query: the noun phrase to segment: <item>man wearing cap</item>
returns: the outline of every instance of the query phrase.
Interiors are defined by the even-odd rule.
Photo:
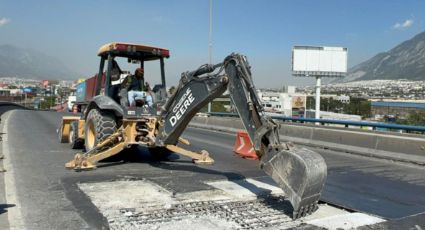
[[[123,81],[122,86],[123,87],[128,91],[128,99],[129,105],[130,107],[135,106],[135,98],[137,97],[141,97],[145,99],[146,103],[148,106],[152,106],[153,103],[152,96],[146,92],[150,91],[149,90],[149,85],[146,83],[145,85],[144,78],[144,69],[142,68],[137,68],[134,75],[130,75]]]

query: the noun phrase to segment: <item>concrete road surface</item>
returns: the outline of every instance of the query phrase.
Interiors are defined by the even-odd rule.
[[[2,116],[2,130],[6,133],[1,150],[6,157],[2,162],[7,171],[3,174],[0,213],[0,228],[23,229],[137,229],[140,225],[155,228],[156,224],[162,224],[160,229],[171,229],[174,225],[168,226],[170,218],[174,218],[178,214],[193,217],[194,220],[176,219],[180,226],[205,224],[204,228],[244,228],[270,226],[304,227],[313,226],[328,226],[326,222],[338,223],[332,217],[318,216],[331,213],[346,224],[355,219],[377,228],[388,225],[395,226],[401,222],[399,218],[415,215],[425,212],[425,168],[317,149],[325,158],[329,166],[328,177],[322,199],[338,206],[346,207],[349,211],[324,204],[314,218],[293,222],[281,215],[285,213],[287,204],[279,198],[279,193],[270,180],[258,167],[257,162],[239,158],[232,153],[232,149],[235,137],[230,134],[198,129],[188,128],[183,136],[191,141],[189,149],[196,150],[207,149],[217,163],[211,166],[195,166],[186,158],[172,155],[167,162],[154,161],[146,151],[140,148],[135,152],[128,151],[101,164],[96,171],[76,172],[64,169],[64,164],[73,157],[75,150],[71,150],[68,145],[58,143],[56,130],[63,114],[52,112],[22,111],[10,111]],[[423,219],[418,217],[402,224],[424,226]],[[219,219],[210,218],[206,220],[198,213],[214,214]],[[259,193],[267,191],[271,194],[265,198]],[[246,215],[246,221],[240,222],[240,215]],[[378,223],[384,219],[394,219],[395,221]],[[174,214],[168,210],[176,210]],[[237,213],[235,217],[230,213]]]

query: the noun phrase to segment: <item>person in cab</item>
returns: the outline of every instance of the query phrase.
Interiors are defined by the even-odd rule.
[[[143,99],[148,106],[152,106],[153,102],[152,96],[150,94],[150,89],[149,85],[146,81],[145,83],[144,74],[144,69],[142,68],[137,68],[135,71],[134,75],[131,75],[127,76],[123,82],[121,87],[122,87],[127,90],[128,94],[128,102],[130,107],[134,107],[136,104],[136,98],[143,98]]]

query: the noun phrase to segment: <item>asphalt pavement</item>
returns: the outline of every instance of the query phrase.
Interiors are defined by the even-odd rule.
[[[173,154],[167,162],[156,162],[142,147],[136,152],[124,152],[119,156],[102,163],[96,171],[76,172],[64,169],[64,164],[71,159],[75,153],[67,144],[59,144],[56,131],[63,114],[53,112],[20,110],[7,113],[2,116],[2,126],[6,136],[2,149],[3,154],[8,157],[3,163],[7,171],[4,175],[4,184],[0,198],[3,203],[0,207],[0,227],[5,228],[9,223],[11,228],[18,229],[23,226],[29,229],[97,229],[108,228],[108,222],[86,194],[79,189],[78,184],[119,180],[137,180],[148,179],[176,193],[196,191],[208,189],[208,185],[196,182],[211,180],[240,180],[246,178],[256,178],[267,183],[272,183],[259,168],[256,161],[242,159],[232,153],[235,137],[231,134],[200,129],[188,128],[182,135],[192,143],[188,148],[192,150],[206,149],[216,161],[213,166],[200,166],[192,164],[190,160]],[[328,165],[328,178],[322,197],[324,201],[353,210],[357,210],[387,219],[397,219],[425,213],[425,168],[416,166],[358,156],[321,149],[314,149],[324,157]],[[5,213],[10,214],[5,219]]]
[[[344,153],[323,149],[315,148],[311,148],[319,153],[324,157],[328,167],[328,176],[321,200],[344,207],[351,209],[365,212],[389,219],[396,219],[420,213],[425,213],[425,178],[425,168],[418,166]],[[185,131],[184,136],[190,140],[194,146],[206,146],[217,162],[224,162],[229,156],[222,154],[214,154],[214,150],[220,153],[225,152],[232,156],[232,151],[235,140],[235,135],[221,132],[191,128]],[[232,167],[232,165],[226,165],[225,167]]]

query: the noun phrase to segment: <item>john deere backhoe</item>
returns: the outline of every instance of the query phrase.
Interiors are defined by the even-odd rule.
[[[75,158],[65,165],[69,168],[79,170],[95,168],[98,161],[119,153],[124,149],[135,145],[146,146],[153,155],[161,155],[171,151],[180,154],[191,157],[196,164],[211,164],[213,160],[206,151],[200,153],[192,152],[177,146],[178,142],[188,144],[187,140],[179,137],[195,114],[208,103],[228,90],[232,101],[252,142],[257,155],[260,160],[260,167],[282,188],[293,207],[293,219],[309,214],[317,209],[317,205],[327,174],[327,168],[323,158],[318,154],[310,150],[283,143],[279,140],[278,125],[270,117],[266,116],[252,80],[250,67],[246,57],[239,54],[231,54],[225,58],[223,62],[215,65],[204,65],[194,71],[182,73],[180,82],[174,94],[167,99],[165,88],[164,59],[169,57],[169,50],[141,45],[118,43],[111,43],[101,47],[98,54],[101,58],[100,68],[98,76],[103,76],[105,62],[107,62],[106,76],[103,85],[101,77],[98,77],[94,97],[87,103],[79,117],[64,117],[61,127],[60,139],[64,142],[84,143],[86,152],[76,154]],[[118,57],[123,57],[134,63],[136,61],[143,67],[145,61],[160,60],[161,76],[162,83],[154,88],[152,93],[154,100],[154,105],[149,107],[141,101],[140,106],[128,107],[125,91],[119,93],[118,97],[111,94],[111,71],[113,67],[113,60]]]

